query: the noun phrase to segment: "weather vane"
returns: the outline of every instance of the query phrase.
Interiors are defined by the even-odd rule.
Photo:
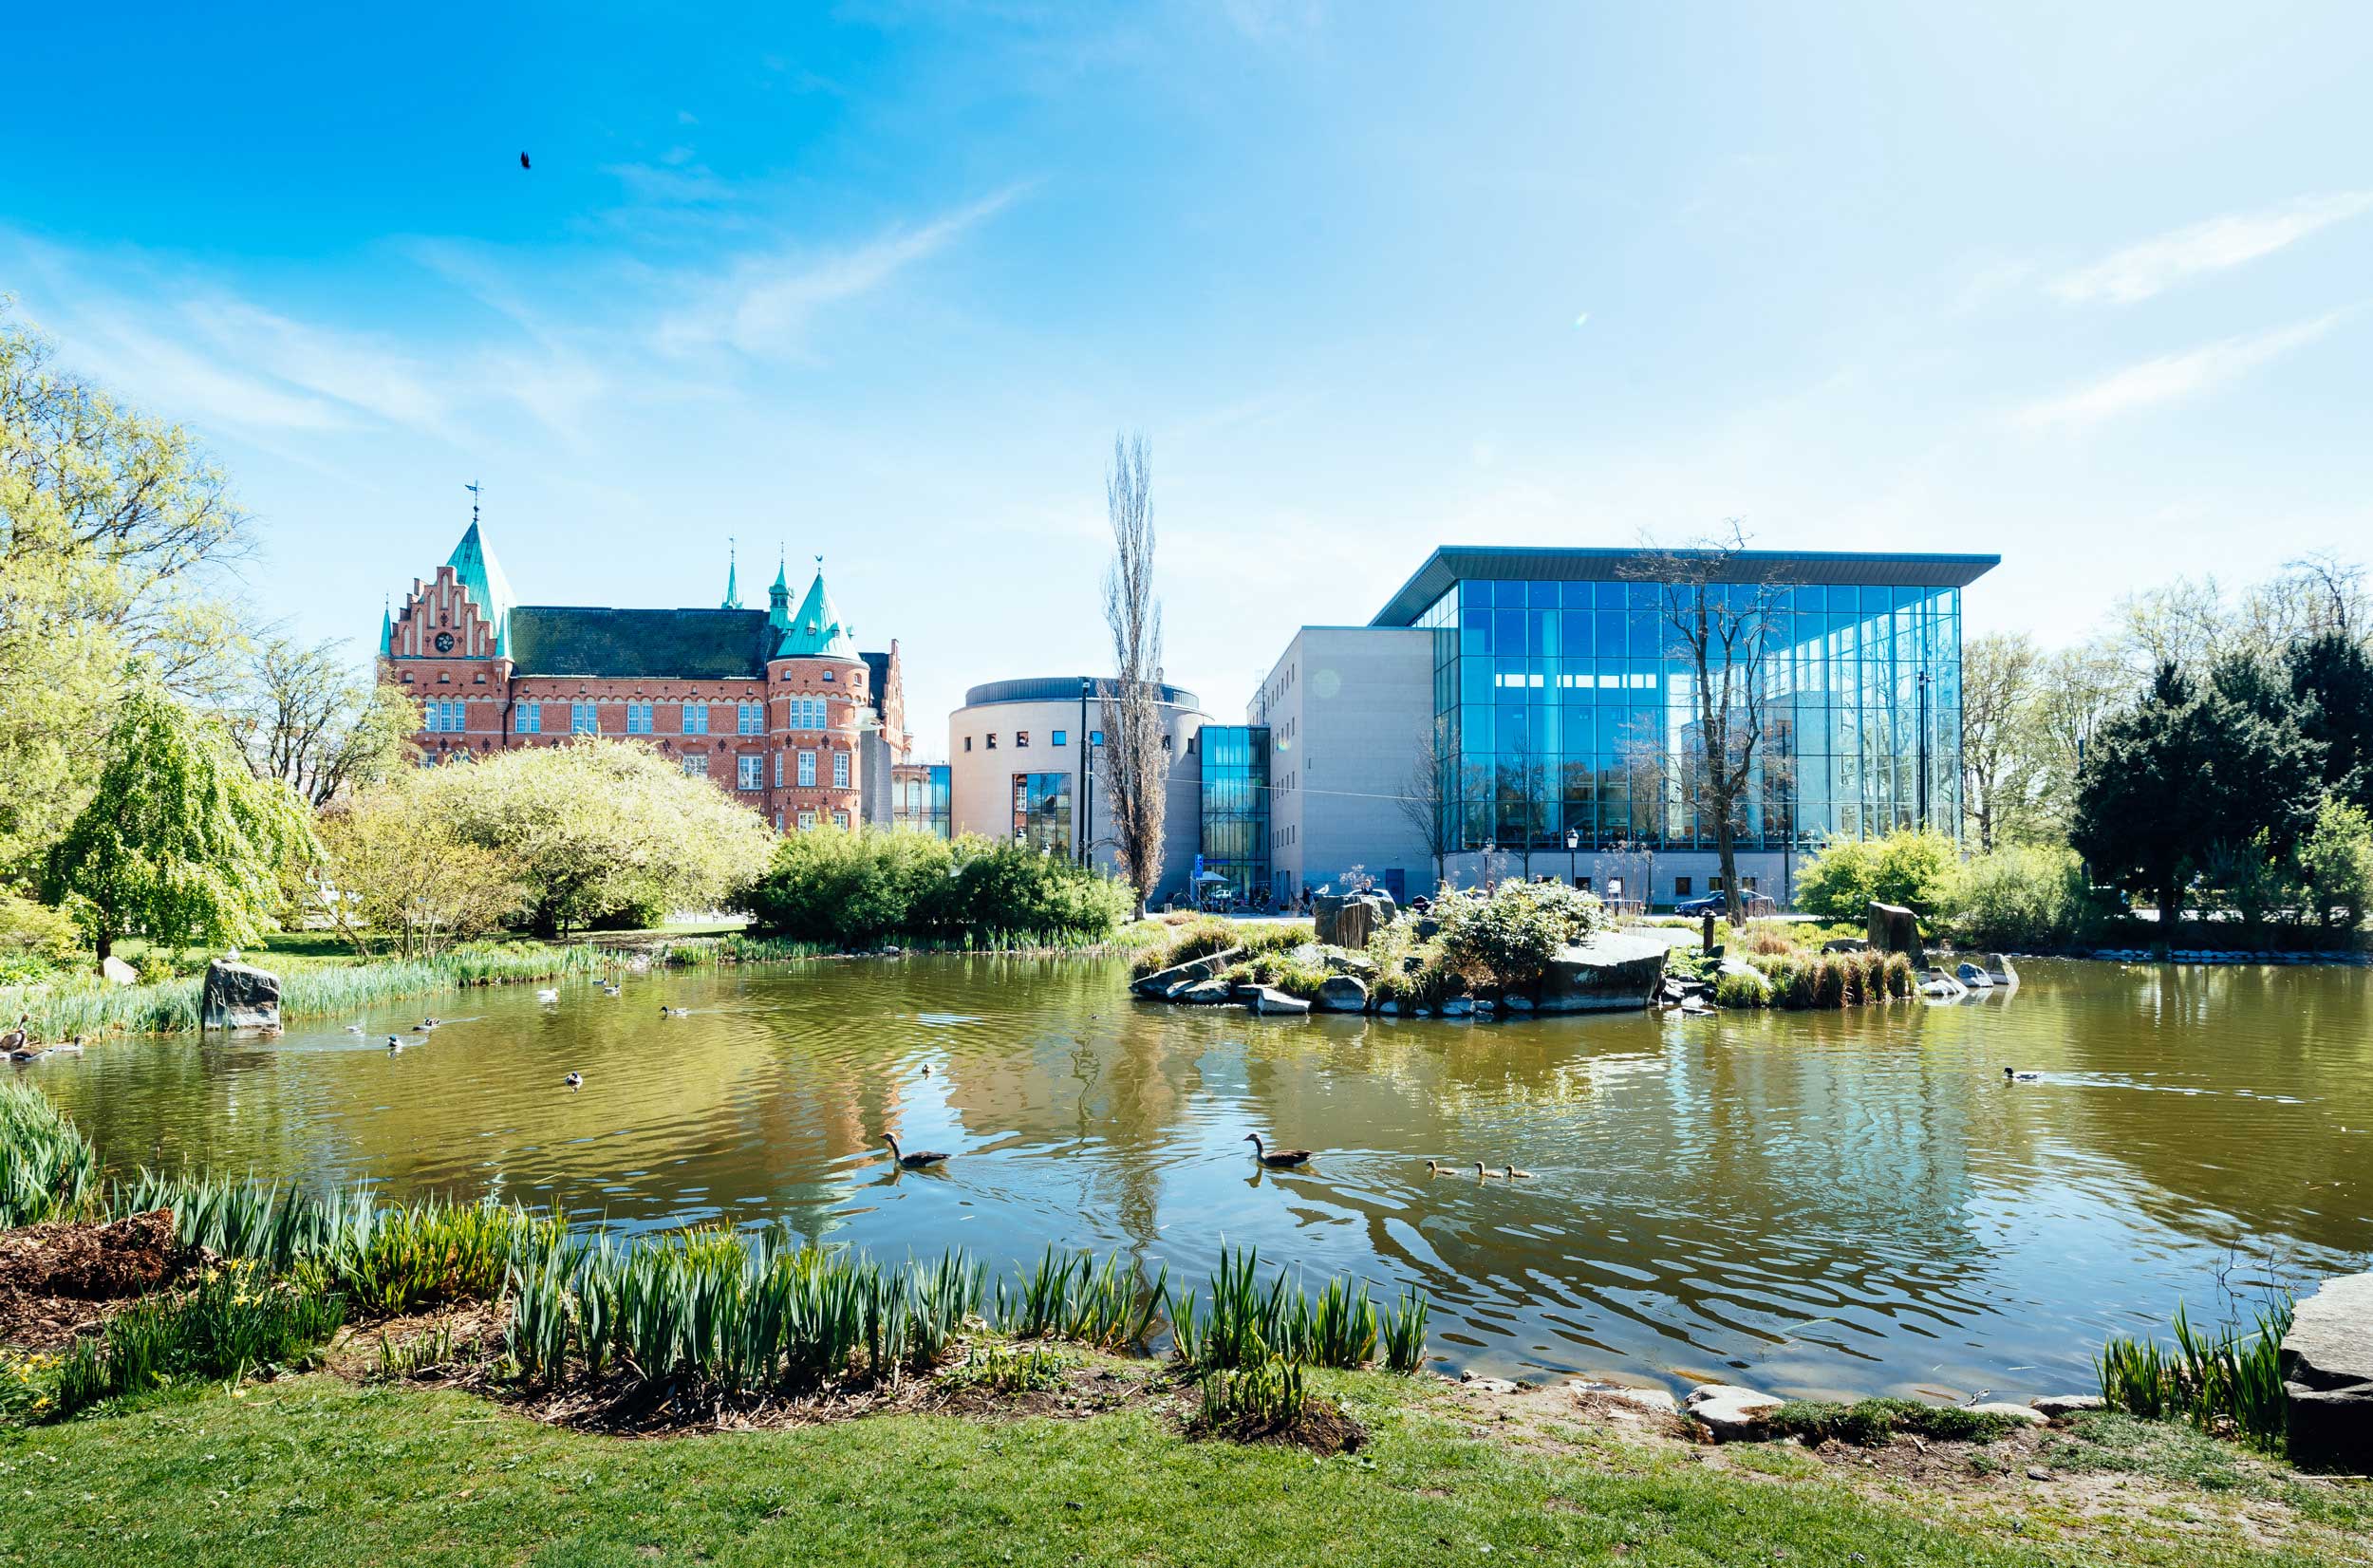
[[[479,520],[479,502],[481,487],[478,482],[473,481],[464,486],[473,495],[473,525],[476,526]]]

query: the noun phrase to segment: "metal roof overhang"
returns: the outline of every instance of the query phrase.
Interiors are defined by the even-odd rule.
[[[1509,579],[1534,581],[1654,581],[1654,564],[1663,559],[1721,560],[1727,569],[1712,574],[1715,581],[1884,587],[1963,588],[2001,562],[1995,554],[1766,551],[1724,551],[1627,548],[1439,547],[1369,624],[1373,626],[1408,626],[1456,582],[1470,579]]]

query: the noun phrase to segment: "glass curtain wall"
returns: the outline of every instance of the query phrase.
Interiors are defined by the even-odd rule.
[[[1699,729],[1691,663],[1672,655],[1675,635],[1664,617],[1665,590],[1656,584],[1466,580],[1444,594],[1418,621],[1435,634],[1435,711],[1446,735],[1443,794],[1454,846],[1561,849],[1569,828],[1582,849],[1712,849],[1715,826],[1696,810],[1692,764]],[[1863,837],[1924,824],[1957,839],[1960,816],[1960,607],[1957,588],[1800,585],[1779,588],[1761,674],[1767,696],[1761,755],[1737,843],[1745,850],[1814,848],[1831,836]],[[1765,588],[1730,587],[1741,605]]]
[[[1205,725],[1196,734],[1200,756],[1201,844],[1205,871],[1224,876],[1240,899],[1269,884],[1270,731],[1264,726]]]
[[[949,766],[945,764],[926,764],[897,767],[893,774],[892,825],[896,828],[925,831],[945,840],[951,835],[952,822]]]
[[[1013,775],[1015,840],[1032,849],[1069,857],[1073,850],[1071,774],[1031,773]]]

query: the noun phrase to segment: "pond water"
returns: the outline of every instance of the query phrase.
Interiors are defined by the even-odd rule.
[[[621,999],[573,984],[550,1007],[523,986],[449,995],[426,1004],[454,1020],[395,1056],[383,1042],[421,1010],[299,1026],[274,1040],[125,1040],[20,1070],[66,1106],[117,1166],[182,1157],[312,1183],[374,1182],[389,1194],[496,1195],[638,1229],[715,1220],[862,1246],[888,1260],[962,1245],[1000,1268],[1056,1245],[1126,1252],[1199,1283],[1222,1241],[1257,1244],[1265,1260],[1430,1293],[1433,1349],[1447,1366],[1509,1375],[1579,1372],[1682,1383],[1716,1375],[1794,1394],[2022,1395],[2089,1388],[2088,1357],[2107,1332],[2161,1326],[2179,1299],[2214,1317],[2231,1291],[2361,1265],[2373,1241],[2373,974],[2358,968],[2207,968],[2034,961],[2019,992],[1950,1007],[1902,1003],[1830,1015],[1607,1016],[1492,1024],[1348,1017],[1276,1019],[1130,1000],[1117,960],[925,957],[627,977]],[[1321,1151],[1304,1172],[1264,1172],[1252,1162],[1244,1132]],[[955,1156],[940,1172],[899,1173],[881,1151],[882,1133]],[[1534,1181],[1428,1175],[1426,1159],[1519,1165]],[[2041,1072],[2040,1082],[2006,1084],[2004,1066]]]

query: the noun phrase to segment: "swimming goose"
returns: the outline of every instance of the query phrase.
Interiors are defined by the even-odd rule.
[[[894,1135],[885,1133],[885,1141],[893,1158],[900,1167],[909,1169],[919,1169],[945,1162],[950,1157],[944,1152],[930,1151],[903,1152]]]
[[[537,1000],[542,1003],[549,1004],[556,1003],[560,998],[560,991],[556,988],[540,988],[535,993]]]
[[[2015,1070],[2007,1066],[2003,1071],[2007,1081],[2027,1082],[2040,1081],[2042,1076],[2039,1072]]]
[[[1501,1173],[1488,1170],[1481,1161],[1475,1163],[1475,1170],[1479,1179],[1501,1179]]]
[[[1430,1176],[1437,1176],[1447,1173],[1454,1173],[1450,1167],[1441,1165],[1439,1161],[1429,1158],[1427,1163]]]
[[[1504,1169],[1503,1175],[1504,1179],[1514,1180],[1524,1180],[1535,1179],[1534,1173],[1517,1168],[1510,1165]]]
[[[1249,1132],[1243,1140],[1255,1143],[1257,1160],[1261,1166],[1272,1168],[1284,1168],[1301,1166],[1312,1158],[1312,1151],[1307,1149],[1289,1148],[1268,1151],[1259,1134]]]
[[[581,1088],[583,1081],[581,1074],[576,1072],[572,1071],[565,1076],[563,1083],[573,1092]]]

